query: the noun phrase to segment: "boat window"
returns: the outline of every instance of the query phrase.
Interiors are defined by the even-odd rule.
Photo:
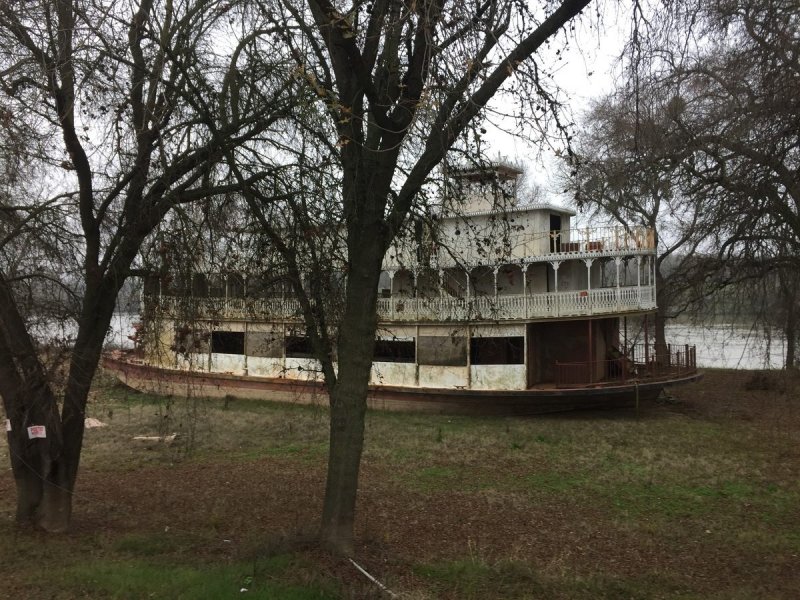
[[[247,335],[246,342],[246,354],[251,357],[280,358],[283,356],[283,347],[284,341],[281,333],[250,331]]]
[[[212,273],[207,275],[208,296],[214,298],[224,298],[226,294],[225,285],[225,280],[222,274],[216,273]]]
[[[227,298],[243,298],[245,290],[244,279],[242,275],[238,273],[230,273],[226,274]]]
[[[385,339],[376,340],[374,362],[384,362],[415,363],[415,342],[411,340],[412,341]]]
[[[194,273],[192,277],[192,296],[199,298],[203,298],[208,297],[209,288],[207,278],[204,273]]]
[[[310,339],[304,336],[287,336],[285,340],[286,357],[291,358],[313,358],[313,351]]]
[[[467,338],[458,336],[419,336],[417,345],[418,363],[422,365],[447,366],[467,366]]]
[[[212,331],[211,348],[212,353],[240,354],[244,354],[244,332]]]
[[[475,365],[485,365],[524,364],[524,336],[516,336],[512,337],[493,337],[471,338],[471,363]]]

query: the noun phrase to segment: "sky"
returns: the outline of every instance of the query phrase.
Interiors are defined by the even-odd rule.
[[[596,17],[583,16],[577,24],[575,33],[560,61],[555,61],[551,55],[541,54],[543,63],[551,62],[558,65],[554,70],[554,80],[561,92],[560,97],[575,122],[580,122],[581,114],[590,108],[592,100],[607,94],[613,89],[615,78],[620,72],[619,58],[630,30],[630,14],[627,3],[602,3],[603,15],[599,28],[596,24]],[[489,155],[495,157],[499,155],[511,162],[521,164],[540,188],[544,196],[543,200],[554,204],[569,205],[570,197],[561,193],[554,177],[560,161],[553,151],[544,145],[532,146],[523,140],[490,125],[486,136],[490,146]]]

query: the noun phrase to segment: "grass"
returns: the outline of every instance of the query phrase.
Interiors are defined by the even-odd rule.
[[[669,401],[644,407],[638,417],[630,411],[514,419],[369,412],[360,488],[357,561],[404,598],[792,598],[800,596],[796,567],[800,562],[800,408],[795,385],[748,390],[748,373],[711,372],[702,383],[674,390]],[[106,383],[95,390],[89,413],[109,426],[87,431],[76,505],[76,530],[64,538],[18,531],[11,525],[13,484],[7,472],[0,480],[0,538],[0,559],[8,589],[18,597],[203,598],[250,597],[289,598],[381,598],[381,591],[345,561],[334,559],[308,545],[318,523],[325,474],[328,422],[324,409],[232,400],[184,399],[137,394]],[[179,433],[174,443],[132,441],[135,435],[157,435]]]
[[[87,565],[76,565],[52,576],[57,585],[76,594],[102,595],[109,598],[129,599],[142,598],[185,599],[208,598],[242,598],[245,592],[247,598],[298,600],[325,600],[335,598],[339,595],[326,589],[291,585],[270,581],[265,574],[261,576],[253,575],[251,565],[230,565],[222,567],[202,568],[178,565],[154,564],[142,561],[110,562],[103,561]]]

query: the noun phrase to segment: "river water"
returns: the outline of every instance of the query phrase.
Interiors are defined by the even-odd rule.
[[[713,368],[764,369],[780,369],[784,366],[785,350],[784,340],[779,331],[743,327],[729,324],[698,326],[674,324],[666,326],[666,336],[669,343],[696,345],[698,367]]]

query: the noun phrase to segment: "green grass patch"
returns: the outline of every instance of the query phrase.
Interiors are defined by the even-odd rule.
[[[587,476],[580,474],[567,474],[547,471],[543,472],[534,473],[523,478],[520,483],[522,487],[537,494],[541,493],[550,494],[561,494],[574,491],[587,485]]]
[[[129,534],[116,540],[113,545],[114,551],[136,557],[148,557],[159,556],[178,552],[187,547],[187,540],[173,533],[155,532],[156,533]]]
[[[235,598],[246,598],[297,600],[325,600],[339,598],[338,593],[329,588],[315,584],[304,586],[274,580],[275,573],[283,570],[264,568],[254,571],[253,565],[240,564],[206,567],[193,567],[182,565],[157,565],[143,561],[99,561],[67,568],[58,576],[64,585],[73,591],[87,596],[120,599],[160,598],[176,600],[181,599],[212,598],[216,599]]]

